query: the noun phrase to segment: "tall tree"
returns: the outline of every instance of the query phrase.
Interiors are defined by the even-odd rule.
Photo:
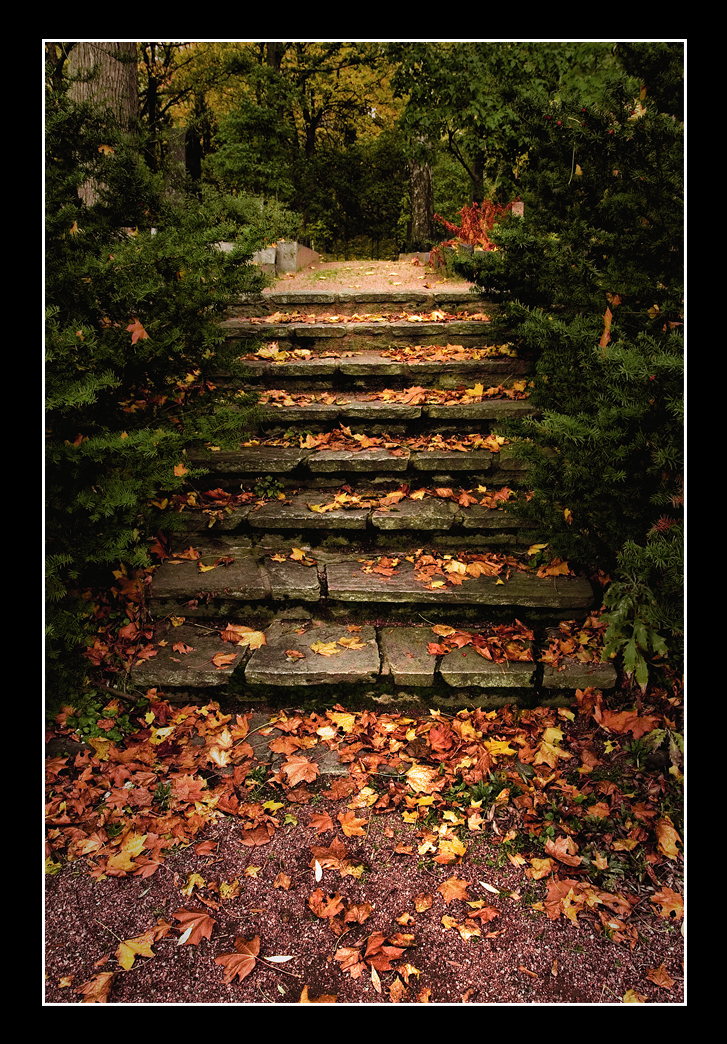
[[[99,108],[110,110],[121,129],[127,133],[134,132],[139,113],[139,104],[137,78],[137,46],[135,42],[76,42],[68,53],[68,71],[72,80],[68,96],[77,103],[90,102]],[[89,206],[97,201],[99,188],[92,180],[82,185],[80,190],[81,198]]]
[[[316,160],[319,155],[353,143],[368,125],[375,125],[376,89],[385,72],[380,70],[384,54],[379,44],[355,43],[299,43],[254,43],[231,51],[227,62],[236,99],[227,114],[220,117],[218,139],[219,147],[212,164],[216,176],[228,186],[266,194],[272,193],[303,214],[305,224],[310,216],[310,201],[318,176]]]
[[[513,175],[528,148],[527,126],[510,99],[526,90],[544,90],[551,96],[576,73],[582,85],[599,76],[601,67],[612,62],[609,44],[447,42],[443,43],[400,43],[389,45],[388,54],[398,65],[392,84],[396,95],[407,102],[400,124],[415,150],[422,138],[430,143],[432,162],[439,150],[446,150],[462,168],[469,184],[469,202],[480,202],[493,191],[510,199],[513,194]]]

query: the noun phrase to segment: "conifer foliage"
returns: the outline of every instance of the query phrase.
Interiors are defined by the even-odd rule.
[[[531,462],[535,498],[516,509],[539,523],[554,552],[571,563],[597,572],[607,583],[605,602],[609,614],[608,652],[623,652],[625,670],[644,687],[653,658],[680,651],[682,631],[683,527],[683,51],[679,44],[623,44],[615,48],[622,67],[604,86],[600,104],[586,104],[578,96],[521,94],[513,102],[531,137],[527,167],[520,181],[526,217],[505,219],[490,234],[499,249],[475,257],[476,279],[485,290],[498,290],[506,301],[502,316],[509,331],[538,361],[532,402],[542,410],[541,417],[510,424],[508,433],[519,438],[519,453]]]
[[[73,593],[94,582],[109,583],[112,569],[150,565],[147,540],[155,534],[164,495],[174,492],[191,472],[184,459],[189,444],[240,437],[250,418],[251,401],[220,402],[209,369],[219,364],[222,338],[218,325],[225,304],[241,293],[259,288],[261,278],[247,262],[261,243],[257,229],[241,220],[238,200],[167,198],[160,175],[152,175],[145,167],[135,141],[125,139],[112,115],[72,101],[57,63],[48,69],[46,97],[46,467],[47,627],[50,664],[65,669],[84,639],[80,607]],[[78,188],[91,180],[98,189],[98,200],[88,207],[80,201]],[[222,252],[214,244],[234,240],[238,245],[232,253]]]

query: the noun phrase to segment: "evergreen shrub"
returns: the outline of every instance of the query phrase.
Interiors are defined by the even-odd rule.
[[[607,654],[623,653],[624,668],[644,689],[649,669],[668,654],[679,660],[683,639],[683,120],[679,90],[683,58],[679,44],[617,45],[624,68],[605,85],[600,104],[583,105],[578,97],[519,95],[512,100],[531,135],[528,161],[519,183],[525,218],[508,217],[489,232],[498,249],[459,263],[460,270],[502,300],[501,330],[534,358],[536,371],[531,401],[541,416],[507,424],[519,455],[530,462],[533,499],[512,509],[539,524],[538,539],[548,539],[554,553],[603,580],[608,614]]]
[[[209,442],[227,447],[241,438],[254,418],[254,400],[251,396],[224,401],[214,388],[213,371],[221,365],[223,336],[218,325],[230,300],[262,288],[265,277],[248,261],[272,230],[270,224],[252,222],[249,202],[217,196],[169,198],[159,175],[152,175],[142,162],[137,142],[125,139],[112,115],[69,100],[66,82],[49,76],[46,97],[46,383],[46,624],[49,682],[58,690],[83,674],[82,648],[88,644],[86,588],[110,583],[112,572],[150,567],[149,541],[171,518],[164,508],[169,496],[195,473],[184,457],[188,447]],[[80,201],[78,188],[89,181],[97,188],[97,202],[87,206]],[[216,247],[219,241],[234,241],[235,250],[227,254]]]

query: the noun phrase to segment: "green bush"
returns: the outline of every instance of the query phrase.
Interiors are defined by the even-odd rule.
[[[683,58],[679,44],[618,45],[624,69],[605,83],[599,105],[586,105],[576,96],[553,98],[521,94],[512,99],[532,141],[520,189],[526,217],[505,219],[491,234],[498,248],[461,267],[485,289],[499,292],[503,301],[502,326],[536,362],[532,402],[541,416],[507,425],[519,454],[530,462],[533,499],[512,509],[540,524],[539,538],[571,564],[613,580],[604,597],[609,619],[608,650],[623,652],[625,671],[645,687],[649,664],[668,653],[679,659],[682,640],[683,514],[683,127],[679,87]]]
[[[57,688],[82,671],[88,611],[79,593],[86,587],[108,582],[113,568],[150,566],[148,542],[163,519],[159,504],[195,473],[185,461],[187,447],[207,441],[231,443],[249,429],[254,402],[251,397],[225,401],[214,388],[213,369],[219,362],[223,336],[218,325],[226,304],[243,293],[261,289],[264,276],[248,261],[272,227],[255,225],[247,202],[211,195],[173,199],[164,194],[162,181],[146,169],[133,142],[124,139],[111,115],[71,101],[58,76],[49,82],[46,99],[46,458],[45,467],[48,668]],[[97,186],[98,200],[90,206],[81,204],[77,188],[90,181]],[[227,254],[216,247],[219,241],[235,241],[235,250]]]

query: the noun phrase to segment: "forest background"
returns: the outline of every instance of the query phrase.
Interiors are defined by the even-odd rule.
[[[46,443],[47,635],[55,688],[62,693],[84,676],[94,587],[130,583],[136,571],[150,568],[154,535],[170,521],[162,506],[182,483],[184,450],[202,440],[233,443],[254,421],[254,402],[230,412],[208,379],[224,348],[217,324],[228,301],[262,286],[249,260],[254,250],[282,238],[304,242],[327,258],[389,257],[454,241],[454,265],[483,289],[501,292],[503,330],[537,361],[534,401],[542,417],[510,432],[531,462],[534,496],[527,508],[556,552],[601,579],[610,616],[609,648],[641,686],[664,658],[682,655],[683,499],[683,206],[684,50],[682,42],[196,42],[46,43]],[[516,198],[525,202],[525,221],[512,221],[504,207]],[[480,221],[486,202],[502,209],[499,224]],[[230,256],[208,249],[223,238],[237,244]]]

